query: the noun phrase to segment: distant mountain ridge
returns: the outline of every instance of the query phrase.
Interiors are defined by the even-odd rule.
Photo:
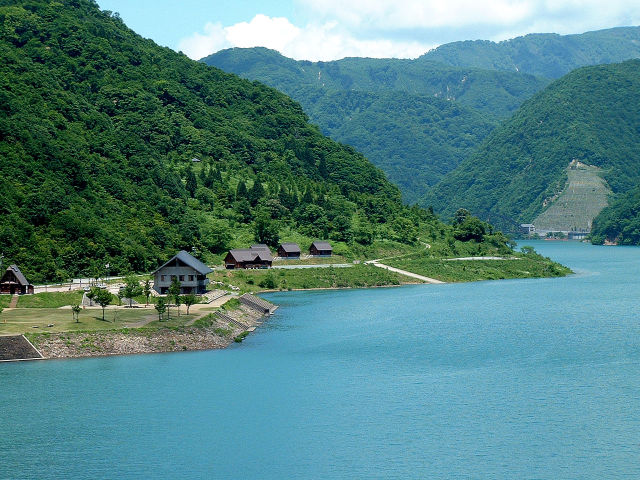
[[[547,78],[556,79],[579,67],[598,64],[615,63],[640,57],[640,26],[620,27],[571,35],[545,34],[531,34],[500,42],[495,42],[479,40],[448,43],[426,53],[420,57],[418,61],[436,61],[452,66],[521,72]]]
[[[524,100],[545,86],[550,81],[529,75],[448,66],[433,62],[426,64],[411,60],[349,58],[334,62],[318,62],[296,61],[264,48],[239,49],[235,48],[219,52],[202,60],[207,64],[252,80],[258,80],[276,88],[300,102],[312,122],[318,124],[325,134],[340,142],[348,143],[361,151],[393,181],[400,186],[406,201],[415,202],[425,194],[427,189],[453,168],[473,150],[497,124],[500,119],[510,116]]]
[[[475,150],[495,126],[512,115],[523,102],[546,87],[552,80],[582,65],[613,62],[640,57],[640,27],[622,27],[576,35],[534,34],[497,43],[488,41],[455,42],[438,47],[415,60],[351,58],[328,62],[295,61],[267,48],[233,49],[223,50],[201,60],[206,63],[249,79],[261,81],[286,93],[301,103],[310,120],[335,140],[355,146],[386,173],[389,179],[401,187],[405,201],[420,202],[429,189]]]

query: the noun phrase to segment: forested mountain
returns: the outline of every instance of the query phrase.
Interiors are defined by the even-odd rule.
[[[313,123],[318,124],[324,133],[336,140],[356,147],[385,172],[402,190],[405,200],[415,202],[446,173],[451,170],[477,146],[502,118],[508,117],[524,101],[549,82],[529,75],[446,66],[440,63],[409,60],[353,58],[330,62],[295,61],[266,48],[234,49],[222,50],[201,61],[252,80],[258,80],[281,90],[300,102]]]
[[[562,192],[566,182],[566,170],[572,161],[601,168],[604,178],[614,193],[625,193],[638,184],[640,175],[640,60],[631,60],[624,63],[586,67],[576,70],[557,81],[525,103],[515,115],[491,133],[476,153],[462,163],[431,191],[424,201],[450,216],[459,206],[505,227],[521,222],[529,222]]]
[[[178,249],[193,250],[204,257],[238,244],[260,240],[274,244],[280,231],[365,245],[380,239],[415,243],[417,232],[427,224],[435,236],[451,230],[423,210],[402,205],[399,190],[385,179],[384,174],[353,149],[325,138],[307,119],[299,105],[272,88],[238,78],[161,47],[129,30],[115,13],[103,12],[91,0],[25,0],[0,3],[0,248],[7,262],[18,263],[32,281],[102,274],[108,262],[111,273],[151,270]]]
[[[532,34],[500,42],[482,41],[467,41],[448,43],[426,53],[417,60],[427,62],[437,61],[451,66],[480,68],[484,69],[522,72],[542,77],[556,79],[579,67],[598,64],[619,62],[640,57],[640,27],[619,27],[573,35],[541,34]]]
[[[502,42],[478,41],[455,42],[438,47],[415,60],[351,58],[327,62],[294,61],[266,48],[233,49],[223,50],[203,59],[205,63],[253,80],[258,80],[281,90],[300,102],[313,123],[318,124],[324,133],[336,140],[356,147],[385,172],[390,180],[400,186],[406,201],[418,202],[431,187],[469,155],[499,122],[511,116],[520,105],[555,79],[580,66],[620,61],[640,57],[640,27],[627,27],[585,33],[579,35],[533,34]]]
[[[619,195],[611,204],[611,205],[603,210],[594,222],[590,237],[593,244],[601,244],[608,241],[623,245],[640,245],[640,187],[637,187],[624,194]]]

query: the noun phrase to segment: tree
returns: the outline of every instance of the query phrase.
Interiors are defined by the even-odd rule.
[[[191,305],[198,303],[198,298],[193,294],[189,294],[182,297],[182,302],[186,305],[187,309],[187,315],[189,314],[189,310]]]
[[[130,276],[125,279],[125,286],[122,292],[125,298],[129,299],[129,306],[131,309],[132,305],[133,297],[141,295],[143,292],[143,288],[140,284],[136,277]],[[148,302],[148,296],[147,298],[147,304]]]
[[[256,219],[254,223],[254,237],[257,242],[266,244],[273,247],[277,246],[279,241],[279,230],[278,223],[274,221],[266,214],[262,212]]]
[[[162,321],[162,316],[167,309],[167,306],[165,302],[165,299],[160,297],[157,301],[156,305],[153,307],[157,310],[158,314],[159,321]]]
[[[149,300],[151,293],[151,291],[150,280],[147,279],[143,287],[143,294],[145,295],[146,299],[146,306],[150,305],[149,304]]]
[[[459,208],[455,213],[454,215],[453,222],[454,225],[459,225],[463,223],[467,218],[471,216],[471,214],[468,210],[463,208]]]
[[[172,277],[171,283],[168,290],[168,295],[174,298],[176,306],[178,306],[178,316],[179,314],[179,308],[180,302],[179,298],[181,293],[181,285],[176,275]]]
[[[112,301],[112,294],[108,290],[97,287],[93,287],[91,290],[92,294],[93,294],[92,299],[94,301],[102,307],[102,320],[105,321],[105,309]]]
[[[186,172],[186,182],[185,189],[190,193],[191,197],[194,197],[196,191],[198,186],[196,177],[190,164]]]
[[[485,223],[476,217],[468,216],[459,224],[455,228],[453,234],[454,238],[461,241],[466,242],[470,240],[474,240],[481,243],[486,232]]]
[[[79,314],[81,310],[81,309],[80,305],[77,304],[72,306],[72,313],[73,319],[77,322],[75,323],[79,323]]]

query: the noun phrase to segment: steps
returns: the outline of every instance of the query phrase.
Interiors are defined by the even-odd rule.
[[[239,297],[239,301],[244,305],[264,315],[271,315],[278,307],[256,296],[247,293]]]
[[[222,323],[225,323],[235,325],[235,326],[244,330],[248,330],[248,326],[243,323],[236,320],[230,316],[224,313],[220,312],[216,312],[215,315],[216,320]]]

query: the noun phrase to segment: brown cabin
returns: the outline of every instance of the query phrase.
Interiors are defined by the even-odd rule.
[[[255,245],[248,249],[231,249],[225,258],[225,267],[228,269],[242,268],[246,269],[251,268],[267,268],[271,267],[273,259],[272,255],[269,249],[266,245]]]
[[[316,241],[311,244],[309,251],[310,255],[317,256],[332,256],[332,248],[328,241]]]
[[[301,254],[301,250],[298,244],[294,243],[282,243],[278,248],[277,252],[279,257],[286,258],[300,258]]]
[[[17,266],[18,265],[10,265],[4,273],[0,281],[0,293],[5,294],[34,294],[34,286],[30,284]]]

